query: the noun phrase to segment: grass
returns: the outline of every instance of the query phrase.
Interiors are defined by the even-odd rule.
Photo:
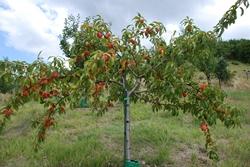
[[[30,128],[33,115],[43,111],[41,106],[31,102],[23,107],[9,123],[0,139],[0,166],[12,167],[30,166],[34,167],[39,166],[49,167],[94,166],[122,166],[123,144],[123,114],[119,106],[101,117],[85,109],[68,110],[66,114],[58,117],[56,126],[50,129],[45,142],[36,154],[33,149],[34,138],[36,133],[35,129]],[[161,112],[153,113],[149,105],[137,104],[133,104],[131,116],[132,118],[132,157],[150,166],[167,166],[184,166],[213,166],[213,163],[207,158],[204,146],[204,137],[200,130],[197,121],[188,115],[181,115],[177,117],[173,117],[166,112]],[[245,109],[245,115],[242,119],[242,128],[226,129],[219,121],[217,126],[213,127],[214,136],[217,140],[218,144],[218,150],[221,157],[221,161],[217,165],[224,167],[247,167],[250,163],[249,155],[250,151],[250,104],[247,102],[250,97],[250,89],[243,91],[232,91],[228,92],[230,102],[238,105]]]
[[[119,105],[115,107],[109,112],[102,116],[98,116],[94,113],[86,109],[67,110],[66,114],[57,118],[57,124],[49,130],[45,143],[42,144],[39,152],[34,152],[33,145],[37,130],[31,128],[32,119],[43,111],[42,105],[31,102],[22,107],[16,115],[8,124],[0,138],[0,167],[87,167],[116,167],[123,165],[123,113]],[[177,117],[173,117],[167,112],[158,112],[154,113],[149,105],[139,104],[132,104],[131,114],[132,122],[131,128],[132,148],[132,158],[140,161],[144,166],[199,167],[215,166],[224,167],[250,167],[250,89],[225,89],[228,95],[228,102],[235,105],[243,110],[242,123],[242,128],[238,127],[231,129],[227,129],[219,122],[211,129],[217,142],[220,160],[216,165],[207,158],[205,148],[205,139],[202,133],[199,129],[199,123],[189,115],[185,115],[181,114]]]

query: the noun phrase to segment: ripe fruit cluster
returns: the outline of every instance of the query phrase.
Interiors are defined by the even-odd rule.
[[[41,99],[44,100],[49,98],[53,96],[58,96],[59,94],[59,92],[55,89],[54,89],[50,91],[44,91],[45,86],[52,82],[54,80],[59,78],[60,76],[60,75],[57,71],[53,71],[50,75],[49,77],[43,77],[39,79],[38,80],[38,81],[32,84],[30,81],[28,87],[27,85],[23,86],[23,87],[20,94],[19,93],[16,99],[15,99],[13,103],[18,103],[19,101],[21,105],[23,102],[29,100],[27,99],[31,94],[31,93],[35,94],[36,92],[39,96],[40,94]],[[13,114],[13,110],[10,105],[9,107],[5,108],[1,113],[6,118],[11,118],[9,117]],[[55,104],[53,107],[53,104],[49,110],[48,110],[51,114],[55,109]],[[52,125],[52,119],[45,124],[45,127],[47,127],[50,125]],[[0,128],[4,126],[5,123],[1,121]],[[62,106],[60,110],[62,112],[64,112],[64,108]],[[43,136],[44,135],[40,134],[40,137],[43,138]]]
[[[50,83],[54,80],[60,77],[60,75],[57,71],[53,71],[50,76],[51,77],[43,77],[40,79],[39,79],[38,83],[32,84],[34,85],[30,84],[29,86],[24,86],[22,90],[21,95],[23,97],[28,97],[32,91],[33,92],[37,91],[42,88],[41,87],[45,86]],[[40,94],[41,98],[46,99],[52,96],[54,96],[58,95],[58,91],[55,90],[48,92],[40,90],[39,92],[39,96]]]
[[[96,36],[100,39],[104,37],[102,36],[104,36],[105,39],[110,39],[111,35],[111,34],[112,33],[108,32],[104,35],[103,34],[103,32],[97,32]]]
[[[47,116],[44,120],[44,126],[47,130],[50,126],[54,125],[54,118],[48,117]]]

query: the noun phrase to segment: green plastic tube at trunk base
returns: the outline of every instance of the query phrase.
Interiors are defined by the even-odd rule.
[[[124,166],[125,167],[140,167],[140,165],[139,161],[135,160],[126,160]]]
[[[80,108],[88,108],[89,106],[86,98],[82,98],[80,101]]]

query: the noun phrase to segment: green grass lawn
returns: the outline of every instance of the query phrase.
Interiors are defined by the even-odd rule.
[[[0,166],[13,167],[47,167],[102,166],[122,166],[123,154],[123,114],[120,106],[115,107],[109,112],[102,116],[97,116],[96,114],[85,109],[67,110],[67,114],[58,117],[56,126],[50,129],[45,142],[36,154],[33,149],[35,136],[37,131],[31,128],[32,118],[40,112],[43,112],[42,106],[32,102],[25,105],[9,123],[4,132],[0,137]],[[133,159],[139,160],[146,166],[186,166],[190,167],[211,166],[216,166],[207,158],[204,145],[204,137],[202,133],[199,129],[199,122],[188,115],[180,115],[177,117],[173,117],[167,112],[161,112],[153,113],[149,105],[139,104],[132,104],[132,155]],[[228,91],[229,96],[228,101],[245,110],[242,119],[242,128],[238,127],[233,129],[227,129],[219,122],[212,130],[214,136],[217,140],[218,150],[221,159],[217,165],[221,167],[250,167],[250,105],[249,101],[250,97],[250,90],[232,91]]]

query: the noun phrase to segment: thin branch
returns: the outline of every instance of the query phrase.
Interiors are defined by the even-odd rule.
[[[128,65],[129,72],[130,70],[134,76],[134,77],[139,78],[143,78],[145,75],[144,74],[140,75],[136,74]]]
[[[140,86],[141,82],[141,81],[142,80],[138,79],[137,78],[135,86],[130,90],[128,94],[129,94],[129,96],[133,93],[134,93],[135,90]]]
[[[149,92],[148,90],[143,90],[139,91],[135,91],[134,93],[139,94]]]
[[[123,74],[121,78],[122,86],[125,90],[126,88],[126,74]]]
[[[123,87],[123,84],[120,82],[113,80],[108,80],[108,82],[116,84],[119,86]]]
[[[132,72],[132,73],[136,78],[140,78],[138,76],[138,74],[137,74],[128,66],[129,71]]]
[[[175,104],[167,103],[162,103],[158,100],[160,99],[145,99],[144,97],[137,95],[139,94],[134,94],[135,96],[142,100],[144,100],[144,102],[148,102],[156,105],[167,106],[171,107],[169,106],[175,107],[176,105]]]

